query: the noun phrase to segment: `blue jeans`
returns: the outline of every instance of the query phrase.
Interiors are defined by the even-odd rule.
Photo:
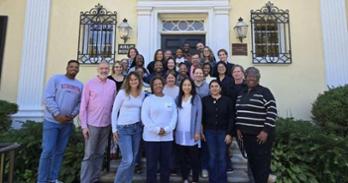
[[[128,125],[118,125],[117,127],[119,136],[119,140],[118,144],[121,152],[122,158],[122,159],[118,168],[117,171],[114,183],[131,183],[132,181],[133,174],[137,155],[139,151],[139,147],[142,133],[141,123],[139,122],[134,124]]]
[[[227,181],[226,168],[226,145],[224,141],[226,135],[225,131],[221,130],[206,130],[205,133],[208,148],[209,158],[209,183],[226,183]]]
[[[73,129],[73,124],[71,123],[60,124],[44,120],[43,125],[42,149],[42,153],[41,153],[38,171],[38,183],[44,183],[51,182],[57,180],[61,166],[63,158],[64,152],[68,143],[68,141]]]

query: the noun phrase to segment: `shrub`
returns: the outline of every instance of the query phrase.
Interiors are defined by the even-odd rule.
[[[41,150],[42,128],[42,123],[38,123],[30,121],[24,123],[21,129],[11,129],[7,132],[0,134],[0,143],[4,142],[11,143],[17,142],[22,145],[20,149],[16,151],[15,158],[15,182],[36,182],[37,172]],[[64,159],[60,175],[65,182],[78,182],[79,178],[80,166],[83,154],[83,138],[76,128],[70,139],[69,144],[65,152]]]
[[[340,137],[333,134],[327,134],[319,127],[309,122],[303,121],[295,121],[291,119],[281,119],[277,121],[276,138],[273,150],[272,158],[272,170],[278,177],[277,182],[284,183],[297,183],[304,182],[315,183],[319,182],[334,183],[348,182],[348,175],[346,174],[348,171],[348,138]]]
[[[0,133],[3,132],[7,131],[11,125],[11,120],[9,115],[16,113],[18,111],[18,107],[17,104],[6,102],[8,101],[0,100]]]
[[[332,89],[330,89],[323,94],[319,95],[313,105],[312,109],[312,113],[314,122],[329,132],[332,132],[342,136],[348,136],[348,85],[347,85],[343,87],[339,87]]]

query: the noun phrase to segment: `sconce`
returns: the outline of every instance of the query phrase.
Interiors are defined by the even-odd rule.
[[[124,43],[126,43],[126,42],[129,38],[132,27],[129,25],[126,18],[125,17],[118,27],[120,35],[120,38],[124,40]]]
[[[248,25],[244,22],[242,18],[240,17],[237,23],[234,27],[234,31],[236,32],[237,37],[240,41],[242,43],[244,38],[246,38],[247,33],[248,29]]]

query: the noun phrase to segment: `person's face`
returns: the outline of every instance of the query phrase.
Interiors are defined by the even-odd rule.
[[[220,85],[218,83],[214,82],[212,84],[211,82],[210,89],[210,93],[213,95],[218,95],[220,93],[221,89]]]
[[[202,69],[196,69],[194,73],[194,79],[197,81],[203,81],[204,79],[204,77]]]
[[[166,79],[166,83],[170,86],[171,86],[175,85],[176,79],[172,74],[169,74]]]
[[[248,88],[252,88],[256,87],[259,82],[255,76],[247,76],[246,79],[246,81]]]
[[[225,52],[224,51],[220,51],[218,55],[218,56],[220,60],[225,62],[227,60],[227,56]]]
[[[154,66],[154,71],[158,73],[163,71],[163,64],[160,62],[156,62]]]
[[[165,59],[169,59],[168,58],[173,56],[172,51],[168,50],[166,51],[165,51],[164,55]]]
[[[199,55],[196,54],[191,57],[191,61],[194,66],[198,66],[200,61],[199,59]]]
[[[219,74],[225,74],[226,70],[226,68],[223,64],[219,64],[217,67],[217,70]]]
[[[142,79],[144,76],[144,72],[142,68],[138,68],[137,70],[136,68],[136,71],[140,76]]]
[[[170,70],[175,70],[175,63],[173,59],[171,59],[167,61],[167,68]]]
[[[119,64],[115,64],[115,66],[113,68],[114,73],[117,74],[121,74],[123,71],[123,66]]]
[[[203,43],[197,43],[196,48],[198,51],[199,51],[203,50],[204,46]]]
[[[157,79],[155,81],[154,79],[153,86],[153,91],[155,95],[160,95],[164,93],[162,93],[163,89],[163,82],[162,84],[161,80]]]
[[[106,79],[109,73],[109,65],[105,63],[102,63],[98,65],[98,70],[97,68],[98,74],[98,76],[102,79]]]
[[[182,75],[187,75],[188,70],[186,66],[187,65],[181,64],[183,65],[180,65],[179,69],[179,73]]]
[[[142,57],[139,55],[137,55],[135,59],[135,62],[137,66],[143,66],[144,65],[144,61]]]
[[[121,63],[123,66],[123,68],[128,68],[128,61],[127,60],[123,60]]]
[[[67,64],[66,71],[67,75],[72,76],[70,77],[74,77],[78,74],[79,70],[79,65],[76,63],[73,62],[71,63],[68,65]]]
[[[190,44],[186,43],[183,45],[183,48],[184,52],[189,52],[190,48]]]
[[[210,56],[210,50],[208,48],[204,48],[203,51],[203,56],[207,57]]]
[[[192,88],[191,82],[189,80],[185,80],[183,83],[182,88],[183,93],[186,94],[186,95],[191,94]]]
[[[204,65],[203,68],[203,72],[204,76],[208,76],[209,75],[211,70],[210,66],[206,65]]]
[[[137,77],[135,75],[131,75],[130,78],[129,82],[130,86],[132,89],[136,89],[139,85],[139,81]]]
[[[136,53],[135,49],[131,49],[129,53],[130,53],[129,56],[130,54],[130,58],[135,58],[136,57]]]
[[[156,56],[156,60],[159,61],[163,60],[164,56],[162,51],[158,51],[160,52],[157,52]]]
[[[235,80],[239,80],[244,79],[244,75],[240,67],[237,67],[233,70],[232,75]]]
[[[181,58],[183,55],[183,50],[179,49],[177,50],[176,51],[176,57]]]

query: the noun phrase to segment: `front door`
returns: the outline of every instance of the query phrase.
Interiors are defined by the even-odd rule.
[[[190,43],[191,49],[191,51],[196,49],[195,47],[198,42],[203,42],[201,43],[205,44],[205,35],[203,34],[196,35],[198,34],[190,35],[184,35],[177,34],[173,35],[161,35],[161,48],[164,50],[170,50],[174,53],[175,53],[176,49],[182,47],[185,42]]]

